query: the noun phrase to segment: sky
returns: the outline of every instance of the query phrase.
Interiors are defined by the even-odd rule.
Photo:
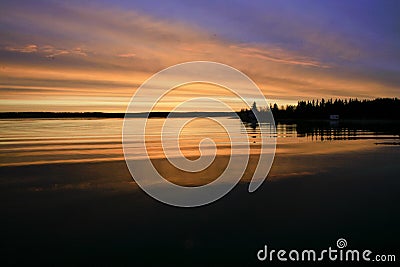
[[[190,61],[215,61],[234,67],[249,76],[258,86],[268,101],[279,105],[294,104],[299,100],[327,98],[350,98],[369,99],[379,97],[400,97],[400,5],[400,1],[305,1],[210,1],[134,1],[130,0],[96,1],[15,1],[1,0],[0,8],[0,112],[13,111],[87,111],[124,112],[132,96],[142,83],[154,74],[169,66]],[[162,107],[172,107],[192,94],[187,90]],[[216,89],[211,86],[193,89],[192,92],[213,95]]]

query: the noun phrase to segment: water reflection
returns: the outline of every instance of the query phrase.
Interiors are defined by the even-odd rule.
[[[398,139],[400,136],[400,123],[393,121],[388,122],[382,121],[326,121],[303,121],[291,124],[278,124],[277,127],[278,134],[281,136],[291,136],[295,135],[299,138],[310,138],[315,141],[334,140],[347,140],[370,139]]]
[[[0,166],[26,165],[50,163],[91,162],[123,160],[121,140],[122,119],[24,119],[22,120],[0,120]],[[318,122],[277,123],[276,133],[278,145],[277,153],[332,153],[340,150],[354,150],[372,147],[376,144],[387,144],[391,145],[399,143],[400,123],[396,122]],[[230,145],[229,138],[221,128],[213,127],[206,121],[199,121],[186,130],[181,132],[180,145],[184,155],[190,157],[198,157],[200,152],[198,147],[199,141],[206,136],[212,138],[217,145],[218,155],[230,155]],[[251,154],[257,155],[259,151],[260,135],[260,127],[268,127],[270,126],[262,124],[258,127],[242,126],[240,121],[226,117],[224,123],[234,125],[238,129],[230,138],[234,139],[241,135],[248,135],[251,150]],[[146,139],[148,143],[150,157],[155,159],[164,157],[159,135],[160,127],[165,119],[150,119]],[[138,153],[135,158],[140,159],[146,156]],[[207,154],[209,152],[206,147],[202,152]],[[166,145],[173,144],[175,142],[168,142],[168,135]]]

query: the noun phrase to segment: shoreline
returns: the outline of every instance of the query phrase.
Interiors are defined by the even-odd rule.
[[[135,113],[125,114],[127,113],[116,113],[94,112],[0,112],[0,120],[19,119],[109,119],[122,119],[126,117],[129,118],[166,118],[172,113],[168,112]],[[349,119],[343,118],[333,120],[331,119],[298,118],[274,118],[275,123],[287,123],[308,122],[312,123],[329,122],[335,123],[335,122],[358,123],[366,122],[371,123],[400,123],[400,119],[384,118],[380,119],[374,118],[353,118]],[[229,117],[234,118],[232,114],[238,114],[241,112],[183,112],[181,113],[173,113],[175,118],[200,117]],[[246,124],[250,122],[242,121]]]

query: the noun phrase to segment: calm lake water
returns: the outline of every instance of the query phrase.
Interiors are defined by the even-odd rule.
[[[266,245],[274,249],[325,249],[336,246],[336,239],[345,238],[352,249],[369,249],[375,253],[398,254],[398,240],[400,236],[398,205],[400,196],[399,163],[400,155],[399,124],[392,122],[304,122],[277,124],[277,144],[275,158],[267,180],[253,193],[248,192],[248,183],[252,173],[250,169],[238,185],[228,194],[214,203],[193,209],[177,208],[158,202],[139,189],[131,177],[124,160],[121,142],[123,119],[26,119],[21,120],[0,120],[0,212],[1,216],[0,265],[58,265],[187,266],[261,266],[256,257],[258,251]],[[198,143],[205,137],[211,137],[217,144],[217,155],[222,155],[205,172],[198,175],[184,174],[172,168],[163,157],[159,135],[164,119],[150,119],[146,139],[153,162],[166,179],[181,185],[205,184],[217,177],[227,163],[225,154],[229,151],[229,139],[222,129],[206,120],[200,120],[181,131],[180,144],[185,156],[199,157]],[[243,127],[235,119],[223,118],[224,123],[236,129],[231,137],[247,136],[252,153],[248,169],[256,165],[260,128]],[[173,144],[173,138],[167,128],[165,146]],[[212,149],[207,148],[201,152],[211,153]],[[133,156],[139,160],[144,156],[139,154]]]
[[[12,166],[53,163],[92,162],[123,160],[123,154],[121,142],[123,119],[16,119],[14,120],[0,120],[0,166]],[[301,154],[326,153],[372,148],[378,145],[396,145],[399,141],[398,124],[367,123],[316,122],[307,124],[285,123],[287,124],[277,123],[277,153]],[[205,137],[212,138],[218,148],[217,155],[230,154],[230,141],[228,136],[222,128],[206,119],[200,119],[186,126],[179,137],[182,153],[186,156],[199,156],[198,144]],[[159,118],[153,118],[148,121],[146,132],[146,141],[149,155],[153,158],[163,158],[164,156],[160,139],[160,132],[165,119]],[[222,118],[223,124],[232,126],[235,131],[230,137],[234,139],[241,135],[248,135],[250,145],[254,147],[259,143],[260,132],[259,128],[243,127],[238,120],[229,118]],[[165,129],[164,147],[172,146],[174,137]],[[205,148],[202,153],[212,153],[212,146]],[[138,153],[135,158],[140,159],[146,156]],[[184,119],[174,118],[177,122]]]

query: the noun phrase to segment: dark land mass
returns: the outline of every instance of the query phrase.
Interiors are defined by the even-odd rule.
[[[173,113],[169,112],[131,113],[114,113],[92,112],[2,112],[0,115],[0,119],[16,119],[33,118],[37,119],[41,118],[45,119],[50,118],[62,119],[79,118],[122,118],[126,117],[131,118],[156,118],[177,117],[181,118],[184,117],[215,117],[234,116],[235,113],[231,112],[189,112]]]
[[[255,117],[262,118],[269,117],[264,115],[271,111],[276,121],[287,120],[365,120],[400,120],[400,100],[397,98],[376,98],[378,99],[370,100],[346,99],[324,100],[326,99],[307,101],[299,101],[297,105],[290,105],[278,107],[277,103],[268,107],[264,107],[258,108],[254,101],[252,109],[242,109],[238,114],[242,121],[254,123]],[[261,116],[255,116],[255,114],[259,115]]]

